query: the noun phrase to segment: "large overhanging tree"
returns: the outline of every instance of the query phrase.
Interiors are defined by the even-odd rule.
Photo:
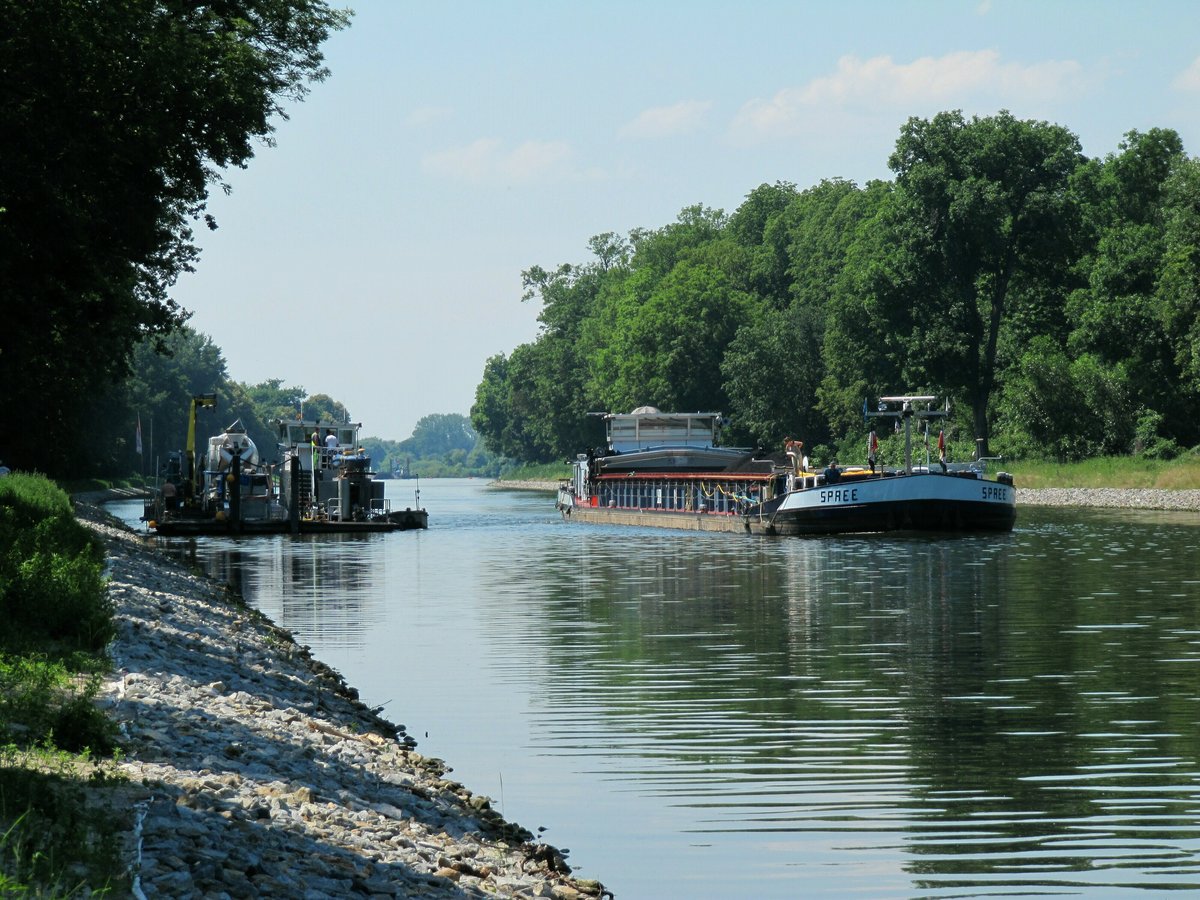
[[[1008,112],[967,121],[960,112],[945,112],[930,120],[910,119],[902,129],[889,165],[896,174],[890,230],[895,242],[887,301],[893,323],[906,333],[904,371],[916,386],[939,385],[966,399],[971,406],[975,436],[988,442],[989,409],[997,376],[997,358],[1004,326],[1026,305],[1062,304],[1067,288],[1077,219],[1069,189],[1070,177],[1083,160],[1078,139],[1066,128],[1043,122],[1017,120]]]
[[[0,457],[18,466],[67,475],[86,451],[86,437],[78,434],[79,415],[99,388],[126,373],[133,345],[143,337],[167,334],[188,317],[167,295],[178,275],[191,269],[197,255],[191,227],[198,219],[216,227],[204,211],[209,192],[227,166],[245,166],[258,142],[268,141],[285,103],[302,98],[309,83],[327,75],[319,45],[349,17],[320,0],[0,0],[0,310],[0,420],[8,426],[0,441]],[[37,437],[21,426],[33,422]]]

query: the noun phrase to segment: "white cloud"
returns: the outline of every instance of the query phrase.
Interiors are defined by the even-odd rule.
[[[450,119],[453,115],[453,109],[445,106],[425,106],[413,109],[406,118],[406,124],[415,127],[423,127]]]
[[[526,141],[512,148],[507,147],[502,141],[492,138],[480,138],[465,146],[454,147],[426,155],[422,161],[422,167],[428,173],[457,180],[476,182],[525,183],[548,178],[559,178],[571,175],[571,147],[564,141]]]
[[[525,141],[510,152],[499,157],[496,161],[498,172],[514,181],[531,181],[547,175],[564,175],[571,156],[570,146],[565,141]]]
[[[1200,57],[1197,57],[1189,66],[1176,77],[1172,83],[1173,87],[1178,90],[1190,92],[1200,92]]]
[[[779,134],[794,134],[818,127],[829,116],[888,114],[891,118],[924,113],[930,108],[965,107],[981,103],[1006,108],[1045,101],[1077,93],[1087,84],[1081,64],[1071,60],[1053,60],[1030,64],[1003,62],[997,50],[957,51],[940,57],[923,57],[908,63],[897,63],[889,55],[864,59],[846,55],[839,60],[835,71],[800,86],[782,89],[769,99],[756,98],[744,104],[731,126],[735,136],[747,141]]]
[[[661,138],[674,136],[691,132],[701,125],[711,103],[704,101],[683,101],[673,105],[648,108],[619,129],[618,135],[623,138]]]

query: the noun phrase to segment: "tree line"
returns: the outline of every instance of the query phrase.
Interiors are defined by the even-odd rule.
[[[219,347],[186,325],[190,314],[169,297],[174,282],[194,269],[199,255],[192,229],[218,227],[206,208],[210,189],[228,190],[222,172],[247,166],[259,146],[270,146],[277,121],[287,118],[285,104],[302,100],[312,84],[328,77],[320,46],[332,33],[349,25],[350,13],[320,0],[244,0],[214,4],[179,0],[38,0],[0,0],[0,245],[0,302],[5,318],[0,338],[0,458],[11,467],[71,479],[153,472],[168,452],[184,448],[191,397],[214,392],[217,408],[198,411],[198,443],[239,419],[266,459],[275,458],[274,419],[298,417],[344,422],[350,416],[342,402],[273,379],[253,386],[230,379]],[[464,415],[436,414],[422,418],[406,441],[363,440],[378,471],[408,467],[427,475],[494,475],[505,462],[487,451]]]
[[[286,384],[281,378],[252,384],[230,379],[223,353],[210,337],[184,325],[164,337],[144,340],[133,347],[129,376],[98,392],[80,420],[90,450],[74,462],[71,478],[105,477],[130,473],[152,476],[162,468],[171,452],[185,450],[192,397],[212,393],[215,405],[196,409],[196,449],[205,448],[207,439],[238,422],[256,446],[263,462],[278,460],[276,420],[303,419],[334,423],[353,420],[347,405],[325,393],[309,393],[303,386]],[[509,462],[489,452],[464,414],[429,414],[419,419],[408,438],[397,441],[362,435],[360,443],[378,473],[418,474],[424,477],[494,476]]]
[[[1168,129],[1129,132],[1116,151],[1099,160],[1083,156],[1078,138],[1062,125],[1017,119],[1007,112],[971,119],[952,111],[904,123],[888,163],[894,178],[865,185],[834,178],[803,190],[787,182],[759,185],[731,215],[698,204],[664,227],[591,238],[589,261],[523,271],[524,299],[542,302],[536,339],[486,361],[470,415],[491,450],[526,462],[559,459],[603,442],[595,411],[626,412],[645,404],[673,411],[722,411],[731,417],[726,442],[777,449],[792,435],[829,454],[854,454],[863,436],[863,403],[901,391],[937,394],[952,401],[947,432],[961,459],[981,445],[984,453],[1073,460],[1095,455],[1136,453],[1167,458],[1200,442],[1196,405],[1200,397],[1200,160],[1187,157],[1178,134]]]
[[[350,14],[319,0],[238,0],[226,3],[197,3],[190,0],[0,0],[0,303],[5,320],[0,332],[0,455],[10,466],[73,478],[106,450],[97,446],[92,413],[106,391],[132,371],[136,346],[165,341],[190,315],[168,296],[177,278],[193,270],[198,257],[193,227],[217,227],[206,207],[210,189],[227,190],[222,171],[247,165],[259,145],[270,145],[276,121],[286,119],[285,104],[302,99],[311,85],[329,75],[319,48],[329,35],[347,25]]]

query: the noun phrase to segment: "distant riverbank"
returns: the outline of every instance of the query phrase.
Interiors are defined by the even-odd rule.
[[[514,481],[499,480],[489,483],[489,487],[505,489],[553,493],[557,491],[559,485],[559,481],[539,480],[530,480]]]
[[[1200,511],[1200,490],[1192,489],[1175,490],[1139,488],[1018,488],[1017,504],[1030,506],[1085,507]],[[519,481],[497,480],[489,483],[489,488],[554,493],[560,482],[551,480],[523,480]],[[76,500],[91,503],[99,503],[139,496],[138,492],[118,489],[75,495]]]

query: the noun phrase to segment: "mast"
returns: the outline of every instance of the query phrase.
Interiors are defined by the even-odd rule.
[[[864,401],[864,418],[886,417],[903,420],[905,439],[905,475],[912,475],[912,418],[927,420],[933,418],[943,418],[948,416],[950,407],[948,398],[943,409],[917,408],[914,404],[930,404],[936,401],[936,396],[907,396],[880,397],[877,411],[868,411]],[[889,408],[898,404],[898,409]]]
[[[202,407],[216,408],[216,393],[210,393],[195,395],[191,398],[186,451],[188,468],[185,486],[185,499],[190,505],[195,496],[195,485],[198,480],[196,476],[195,451],[195,438],[197,410]]]

